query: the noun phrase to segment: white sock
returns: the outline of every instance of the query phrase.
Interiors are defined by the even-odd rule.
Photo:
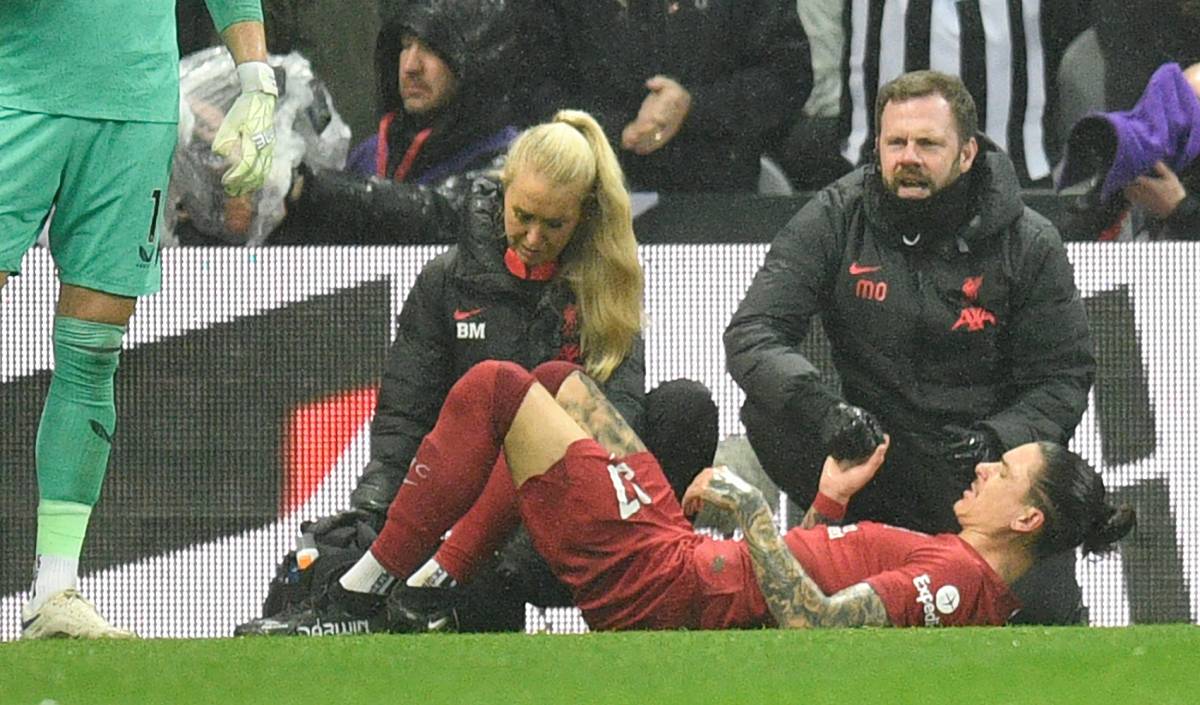
[[[368,550],[339,580],[342,587],[350,592],[385,594],[395,580]]]
[[[406,585],[410,587],[453,587],[458,584],[437,561],[436,558],[432,558],[406,580]]]
[[[29,607],[31,611],[37,610],[50,597],[56,593],[69,588],[77,588],[78,582],[78,558],[48,555],[38,555],[36,560],[35,575]]]

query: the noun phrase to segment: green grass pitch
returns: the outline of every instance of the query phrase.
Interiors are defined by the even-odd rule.
[[[1200,626],[1175,625],[1125,628],[997,628],[993,629],[691,632],[560,635],[437,635],[266,639],[150,640],[131,642],[15,642],[0,644],[0,705],[200,704],[441,703],[648,703],[838,703],[1017,705],[1081,703],[1112,705],[1194,705],[1200,702]]]

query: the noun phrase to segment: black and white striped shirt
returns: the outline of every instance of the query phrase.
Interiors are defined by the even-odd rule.
[[[874,148],[874,104],[879,86],[910,70],[933,69],[960,76],[976,101],[981,130],[1009,154],[1026,180],[1033,181],[1049,176],[1051,167],[1044,124],[1048,101],[1048,61],[1042,34],[1042,0],[846,0],[843,21],[847,38],[843,76],[844,157],[855,164],[868,157]]]

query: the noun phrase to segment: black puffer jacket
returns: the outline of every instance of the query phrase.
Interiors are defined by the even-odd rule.
[[[449,388],[473,365],[487,359],[512,360],[528,368],[553,359],[578,360],[579,322],[575,317],[574,296],[566,283],[557,278],[548,282],[524,281],[510,274],[502,260],[506,247],[502,223],[503,198],[500,184],[488,178],[475,179],[462,219],[459,243],[426,264],[409,293],[399,316],[397,334],[390,351],[371,428],[371,461],[384,463],[393,473],[405,473],[421,439],[433,426]],[[641,432],[645,400],[644,344],[639,336],[629,357],[617,368],[602,389],[635,431]]]
[[[558,0],[527,0],[531,32],[527,57],[533,64],[532,120],[548,119],[558,108],[574,108],[588,111],[600,122],[619,155],[633,189],[677,191],[754,189],[759,171],[759,158],[771,136],[797,118],[813,84],[809,46],[793,0],[629,0],[625,2],[565,2]],[[692,94],[692,108],[679,134],[659,151],[641,157],[620,148],[622,129],[635,118],[647,91],[645,81],[658,73],[675,79]]]
[[[1094,378],[1095,360],[1084,308],[1059,234],[1048,221],[1022,204],[1012,161],[984,140],[973,170],[978,197],[976,214],[956,236],[910,248],[880,220],[879,190],[868,187],[869,179],[879,179],[875,166],[860,167],[819,193],[780,232],[724,335],[729,372],[747,394],[747,404],[815,430],[835,397],[797,347],[807,333],[812,316],[819,314],[831,344],[846,400],[877,414],[888,432],[934,433],[945,424],[986,425],[1007,448],[1035,440],[1068,441],[1080,419]]]
[[[461,207],[474,177],[500,168],[510,143],[517,135],[508,96],[519,46],[514,11],[507,0],[407,0],[393,10],[385,9],[376,47],[376,72],[384,116],[378,132],[355,147],[343,172],[305,167],[299,201],[289,205],[288,229],[272,238],[273,244],[424,244],[456,242],[458,229],[443,227]],[[452,102],[432,114],[412,115],[405,112],[398,86],[398,63],[404,35],[417,35],[450,67],[457,84]],[[417,150],[403,182],[392,180],[418,134],[427,128],[431,131]],[[375,162],[380,140],[385,142],[386,163],[380,173]]]

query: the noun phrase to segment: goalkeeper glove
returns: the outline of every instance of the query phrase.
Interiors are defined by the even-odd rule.
[[[240,197],[262,186],[272,164],[275,138],[274,116],[278,92],[273,69],[265,62],[250,61],[236,67],[242,91],[226,115],[213,141],[213,151],[231,161],[232,165],[221,178],[227,194]]]
[[[856,460],[865,458],[871,455],[877,446],[884,442],[884,433],[880,424],[870,412],[843,402],[839,402],[829,409],[822,423],[822,438],[828,453],[837,460]]]

